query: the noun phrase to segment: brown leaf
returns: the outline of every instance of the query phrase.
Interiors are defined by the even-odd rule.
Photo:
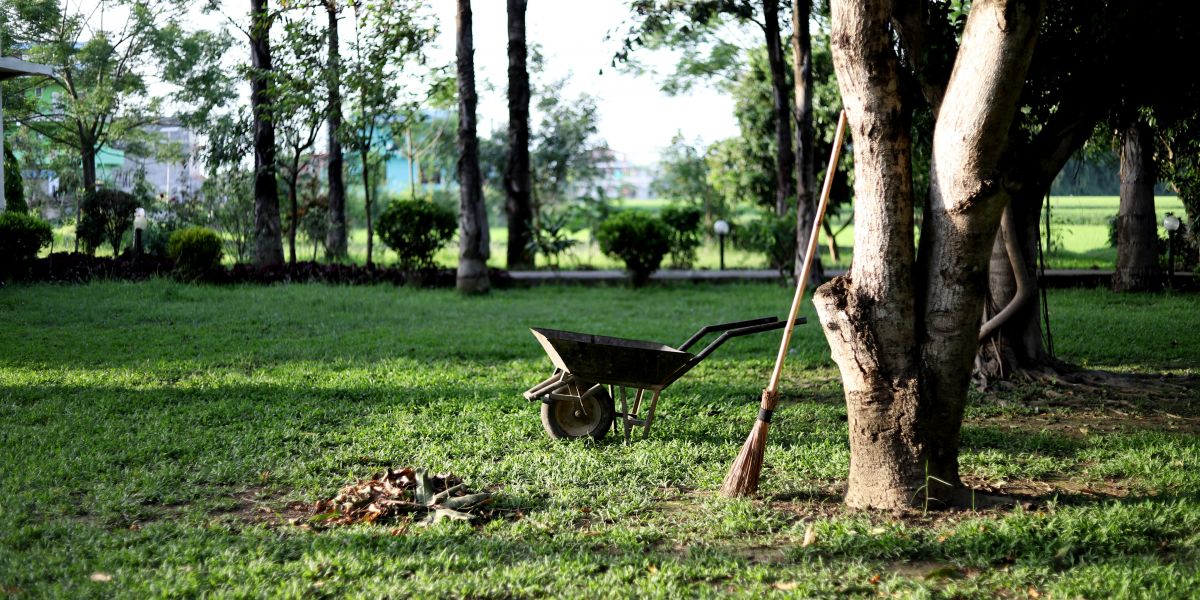
[[[881,576],[879,574],[875,574],[869,579],[869,583],[872,585],[877,585],[879,584],[881,580]]]
[[[100,583],[104,583],[112,581],[113,576],[107,573],[97,571],[92,573],[89,577],[90,581]]]
[[[1027,591],[1028,597],[1035,600],[1041,597],[1041,593],[1034,587],[1029,587]]]
[[[801,546],[806,547],[814,545],[816,542],[816,535],[814,525],[813,523],[809,523],[806,528]]]

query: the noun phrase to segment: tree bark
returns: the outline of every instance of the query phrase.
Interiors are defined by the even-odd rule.
[[[369,148],[360,148],[361,179],[363,184],[365,216],[367,232],[367,246],[366,265],[369,269],[374,266],[373,257],[373,202],[374,194],[370,174],[370,159]]]
[[[94,141],[87,138],[81,138],[81,144],[80,151],[82,167],[82,180],[84,191],[87,193],[95,192],[97,188],[97,173],[96,164],[97,154]]]
[[[255,246],[255,264],[259,266],[275,266],[283,263],[282,239],[276,171],[276,155],[274,125],[270,115],[269,74],[272,70],[269,33],[272,18],[269,13],[268,0],[251,0],[251,17],[250,40],[252,64],[251,85],[251,103],[253,118],[253,141],[255,152],[255,171],[254,178],[255,212],[254,234]]]
[[[288,260],[289,264],[295,265],[297,261],[296,256],[296,240],[298,213],[298,170],[299,166],[295,165],[288,179],[288,195],[290,207],[290,219],[288,231],[288,247],[289,251]]]
[[[930,198],[926,204],[919,262],[914,261],[910,109],[904,106],[899,66],[889,24],[889,0],[835,0],[831,3],[834,62],[855,143],[856,185],[855,246],[851,272],[819,288],[814,300],[835,360],[841,370],[848,410],[851,462],[846,503],[859,508],[901,509],[923,501],[954,502],[962,499],[957,457],[963,409],[978,337],[990,252],[1009,195],[998,176],[1037,33],[1042,3],[1028,0],[981,0],[973,4],[934,132]]]
[[[776,128],[776,211],[779,216],[786,215],[793,201],[794,193],[793,171],[795,162],[791,134],[791,119],[789,115],[789,98],[779,25],[778,0],[763,0],[763,16],[769,67],[771,76],[774,117]]]
[[[1014,164],[1005,176],[1012,191],[1012,227],[1026,269],[1025,274],[1032,279],[1032,289],[1021,307],[1007,317],[993,334],[983,341],[977,353],[975,376],[980,383],[1009,378],[1024,371],[1055,367],[1047,349],[1041,322],[1041,300],[1036,277],[1043,203],[1054,179],[1069,159],[1089,139],[1103,108],[1093,103],[1091,94],[1075,94],[1064,101],[1060,109],[1042,128],[1028,146],[1010,154]],[[997,315],[1016,299],[1017,275],[1004,243],[1010,227],[1002,225],[1002,233],[993,245],[988,275],[989,279],[985,318]]]
[[[988,289],[985,304],[984,320],[994,317],[1015,301],[1020,304],[998,327],[994,333],[981,341],[975,364],[975,376],[982,385],[993,380],[1006,379],[1016,371],[1043,366],[1050,360],[1044,342],[1041,324],[1041,302],[1035,277],[1038,269],[1038,246],[1040,235],[1040,209],[1042,197],[1018,195],[1011,200],[1013,210],[1009,219],[1004,221],[993,245],[988,266]],[[1022,298],[1018,298],[1018,274],[1033,283]],[[1011,236],[1020,253],[1015,266],[1005,243]],[[1021,275],[1016,272],[1018,266],[1024,271]]]
[[[851,132],[857,175],[854,255],[850,272],[817,289],[814,302],[834,358],[841,372],[848,413],[851,456],[846,503],[855,507],[897,508],[907,506],[920,474],[921,447],[917,420],[919,403],[914,324],[916,312],[912,275],[914,256],[910,117],[899,96],[899,65],[887,30],[888,2],[881,0],[862,2],[846,0],[831,2],[833,57]]]
[[[326,246],[327,258],[332,261],[346,259],[348,249],[345,201],[344,156],[339,133],[342,121],[341,82],[341,70],[338,28],[338,12],[336,0],[325,0],[328,22],[328,105],[327,109],[328,157],[327,171],[329,188],[327,217],[328,223]]]
[[[534,268],[535,257],[529,247],[532,240],[532,214],[530,197],[529,148],[529,115],[530,93],[527,65],[527,48],[525,28],[525,19],[527,0],[508,0],[508,104],[509,114],[508,135],[509,153],[504,175],[504,184],[506,199],[508,238],[507,265],[510,270]]]
[[[458,174],[460,189],[459,235],[460,241],[459,265],[457,270],[456,287],[462,293],[485,293],[490,287],[486,262],[489,255],[489,244],[486,208],[483,200],[476,121],[476,97],[473,59],[472,14],[470,0],[457,0],[457,66],[459,105],[458,147],[459,151]]]
[[[811,59],[811,37],[809,27],[811,0],[792,0],[792,12],[793,30],[791,42],[793,50],[796,148],[795,156],[797,225],[796,231],[797,251],[794,266],[794,276],[799,277],[803,269],[804,257],[815,219],[815,170],[813,116],[813,85]],[[824,276],[819,254],[813,260],[809,281],[814,287],[820,284]]]
[[[934,131],[929,197],[919,272],[922,288],[921,393],[926,412],[926,473],[961,491],[958,463],[961,424],[972,365],[976,353],[990,257],[1003,210],[1012,197],[1000,174],[1008,146],[1008,136],[1017,114],[1021,92],[1034,49],[1043,5],[1040,0],[991,0],[973,4]],[[931,495],[953,501],[952,491],[930,483]]]
[[[1112,283],[1113,290],[1118,292],[1155,290],[1162,286],[1162,273],[1158,262],[1157,243],[1157,221],[1154,208],[1154,188],[1156,176],[1153,154],[1153,135],[1149,125],[1144,121],[1139,119],[1124,130],[1121,152],[1120,173],[1121,183],[1119,209],[1117,218],[1118,250],[1117,264]]]

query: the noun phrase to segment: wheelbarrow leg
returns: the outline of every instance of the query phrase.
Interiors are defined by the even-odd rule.
[[[645,419],[645,423],[643,429],[643,438],[648,437],[649,433],[654,417],[657,402],[660,396],[661,390],[656,390],[653,394]]]

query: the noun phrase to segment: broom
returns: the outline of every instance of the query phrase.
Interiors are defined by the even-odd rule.
[[[846,115],[844,109],[840,114],[829,163],[807,248],[802,270],[797,281],[797,287],[791,305],[775,365],[767,386],[762,393],[760,408],[757,419],[746,441],[723,483],[720,492],[725,497],[735,497],[753,495],[757,490],[772,413],[778,401],[778,385],[784,361],[788,351],[790,340],[809,276],[811,266],[817,250],[819,230],[827,207],[834,175],[843,140],[846,123]]]

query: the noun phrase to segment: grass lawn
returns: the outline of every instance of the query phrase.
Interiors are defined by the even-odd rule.
[[[0,595],[15,597],[565,597],[813,596],[1187,598],[1200,589],[1200,447],[1196,388],[1168,404],[1026,384],[973,400],[963,434],[963,474],[978,488],[1033,496],[1032,506],[984,512],[896,516],[850,513],[838,504],[848,464],[845,409],[819,326],[799,328],[770,442],[759,501],[727,501],[713,495],[752,423],[778,338],[771,334],[734,340],[664,393],[652,436],[632,442],[553,443],[520,392],[547,375],[551,366],[526,328],[547,326],[678,343],[703,323],[775,314],[787,305],[791,291],[773,285],[657,287],[644,290],[572,287],[506,291],[468,300],[448,291],[308,285],[218,288],[155,282],[0,288]],[[1050,290],[1056,349],[1063,359],[1140,374],[1200,375],[1200,313],[1195,295],[1111,295],[1093,290]],[[301,504],[332,496],[343,485],[392,465],[459,473],[472,488],[494,491],[502,517],[484,524],[444,523],[429,527],[358,526],[313,532],[287,523]],[[816,543],[801,544],[810,526]]]

